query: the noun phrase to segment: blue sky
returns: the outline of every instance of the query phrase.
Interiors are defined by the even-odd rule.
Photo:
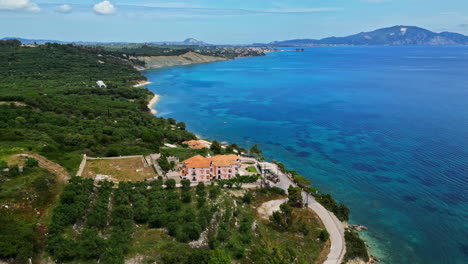
[[[70,41],[121,41],[134,42],[157,41],[179,41],[191,37],[211,43],[220,44],[236,44],[302,38],[319,38],[331,36],[342,36],[394,25],[415,25],[435,31],[453,31],[468,35],[468,0],[278,0],[178,0],[172,1],[126,0],[0,0],[0,37],[16,37],[50,39]]]

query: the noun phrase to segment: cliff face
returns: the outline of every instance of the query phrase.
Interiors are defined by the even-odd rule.
[[[226,58],[202,55],[194,52],[189,52],[182,55],[176,56],[143,56],[131,57],[129,58],[145,62],[145,67],[135,66],[140,70],[151,69],[181,65],[185,65],[194,64],[204,63],[227,60]]]

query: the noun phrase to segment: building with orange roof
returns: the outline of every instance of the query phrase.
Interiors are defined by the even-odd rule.
[[[239,156],[231,154],[232,155],[219,155],[212,157],[204,157],[200,155],[197,155],[186,160],[182,161],[183,167],[180,173],[182,179],[188,179],[191,181],[197,181],[208,182],[212,180],[219,179],[230,179],[234,177],[238,174],[240,166],[240,161]]]
[[[208,144],[206,144],[206,141],[200,140],[190,140],[188,141],[184,141],[183,143],[188,145],[190,149],[198,149],[209,148]]]

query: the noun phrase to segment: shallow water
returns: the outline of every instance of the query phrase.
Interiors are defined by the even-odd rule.
[[[305,52],[286,51],[269,54],[265,57],[243,58],[237,60],[148,71],[144,73],[152,83],[148,88],[162,97],[156,107],[159,116],[170,117],[187,123],[188,129],[205,138],[224,140],[247,147],[257,142],[268,158],[279,160],[312,180],[315,185],[328,192],[351,208],[351,222],[367,225],[370,230],[361,233],[372,246],[372,252],[384,259],[386,263],[468,263],[468,47],[322,47],[307,48]]]

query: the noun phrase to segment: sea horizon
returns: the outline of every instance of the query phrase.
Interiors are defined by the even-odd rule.
[[[463,173],[468,170],[467,143],[464,136],[468,128],[466,113],[467,107],[463,100],[467,94],[466,84],[468,77],[463,76],[463,67],[468,61],[468,47],[459,46],[443,47],[418,46],[406,47],[322,47],[306,48],[305,53],[287,49],[283,52],[269,53],[264,57],[245,58],[207,64],[179,66],[142,72],[152,83],[146,87],[160,96],[160,100],[154,107],[158,112],[157,116],[172,117],[187,124],[187,129],[204,138],[215,139],[248,147],[258,143],[268,159],[278,160],[312,180],[313,184],[348,205],[351,210],[350,224],[364,224],[371,229],[360,233],[371,246],[370,251],[386,263],[463,263],[467,254],[466,234],[467,198],[463,191],[468,185]]]

